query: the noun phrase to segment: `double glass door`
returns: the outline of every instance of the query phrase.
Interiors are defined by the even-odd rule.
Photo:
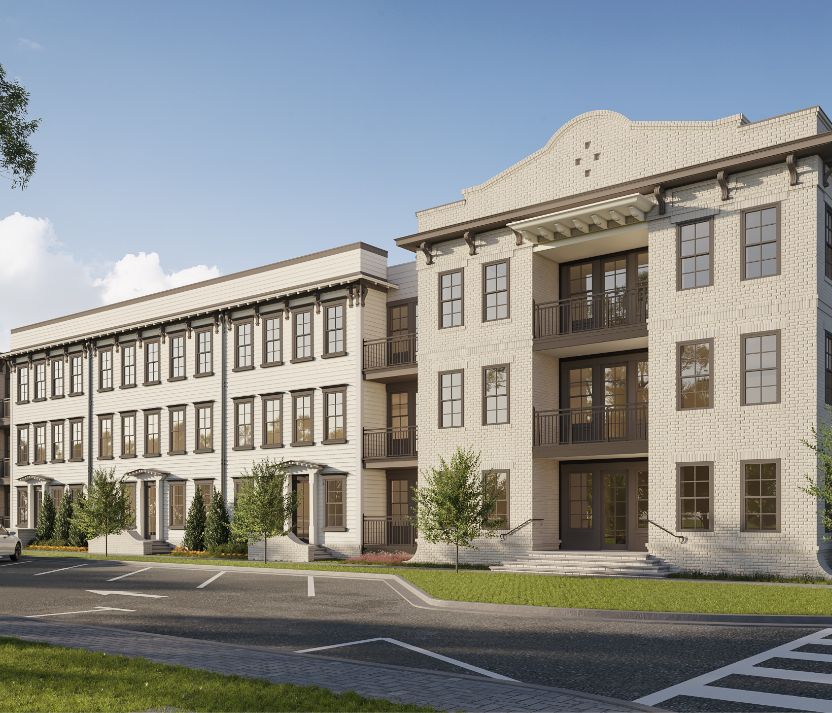
[[[300,539],[306,541],[309,537],[310,515],[310,499],[309,477],[306,475],[294,475],[292,484],[293,490],[296,497],[296,507],[293,519],[293,532]]]
[[[647,540],[648,498],[648,477],[646,461],[637,462],[565,464],[561,465],[561,549],[570,550],[621,549],[626,550],[643,550]]]
[[[157,536],[156,527],[157,516],[156,507],[157,498],[156,491],[157,486],[155,482],[145,482],[143,489],[144,534],[145,539],[153,539]]]

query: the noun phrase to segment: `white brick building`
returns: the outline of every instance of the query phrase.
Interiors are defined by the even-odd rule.
[[[233,508],[235,479],[257,457],[274,454],[288,461],[302,500],[291,537],[268,544],[275,558],[307,559],[321,546],[341,555],[382,548],[416,550],[416,560],[448,560],[451,550],[419,541],[408,519],[417,474],[464,445],[481,452],[483,469],[501,486],[502,537],[483,539],[464,558],[489,563],[545,561],[555,551],[643,553],[681,569],[821,575],[827,550],[816,502],[801,490],[817,466],[802,443],[832,398],[832,197],[828,185],[832,128],[822,109],[813,108],[757,122],[734,116],[711,122],[634,122],[614,112],[591,112],[566,123],[542,149],[479,186],[464,190],[462,200],[418,213],[419,232],[396,242],[415,253],[415,261],[388,267],[385,252],[361,243],[15,330],[12,336],[12,524],[30,537],[45,488],[83,487],[100,459],[135,483],[137,526],[118,546],[150,550],[155,542],[179,544],[184,514],[196,487],[217,487]],[[200,362],[200,344],[212,354]]]

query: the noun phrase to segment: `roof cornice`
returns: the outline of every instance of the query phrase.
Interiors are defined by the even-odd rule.
[[[658,185],[664,190],[707,180],[715,180],[719,172],[724,171],[725,175],[734,174],[785,161],[789,155],[797,159],[819,154],[826,162],[832,162],[832,131],[787,142],[740,154],[617,184],[598,189],[466,221],[397,238],[395,242],[398,246],[416,252],[422,243],[433,244],[462,237],[467,232],[485,232],[505,227],[509,223],[541,216],[635,193],[652,194]]]

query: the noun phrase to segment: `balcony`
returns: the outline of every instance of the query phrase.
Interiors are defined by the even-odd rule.
[[[417,426],[404,427],[371,429],[364,429],[363,436],[363,456],[365,465],[379,468],[408,467],[417,467]]]
[[[0,461],[0,479],[10,478],[11,474],[10,467],[10,462],[9,458],[2,458]]]
[[[416,334],[404,334],[380,339],[364,340],[363,349],[363,367],[365,378],[383,382],[392,382],[413,379],[416,375],[416,363],[417,343]]]
[[[8,398],[0,400],[0,425],[9,425],[10,421],[11,413],[10,399]]]
[[[596,345],[601,342],[626,342],[613,345],[610,350],[616,350],[646,346],[648,307],[648,290],[646,285],[630,289],[619,289],[570,297],[552,302],[533,305],[535,349],[544,349]],[[597,346],[591,351],[598,351]],[[573,349],[575,354],[580,352]]]
[[[648,403],[632,403],[624,405],[538,411],[534,412],[534,443],[535,455],[546,457],[600,456],[643,454],[647,452],[648,424]]]
[[[365,516],[363,518],[363,548],[366,551],[378,550],[415,552],[416,527],[410,518],[401,516]]]

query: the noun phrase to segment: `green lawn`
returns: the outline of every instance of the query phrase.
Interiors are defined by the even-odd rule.
[[[456,573],[451,570],[408,567],[348,566],[341,564],[312,563],[306,564],[249,562],[245,561],[188,559],[160,556],[148,557],[114,556],[109,559],[151,562],[173,562],[190,565],[209,564],[228,568],[241,566],[289,569],[386,573],[396,574],[437,598],[449,600],[553,607],[695,613],[832,616],[832,587],[803,587],[780,584],[763,585],[738,582],[726,582],[587,578],[505,573],[471,570]],[[61,556],[79,556],[100,560],[102,556],[62,552]],[[27,552],[32,556],[48,556],[35,552]]]
[[[3,673],[3,689],[0,698],[0,711],[28,712],[41,711],[95,711],[108,712],[160,710],[214,711],[423,711],[429,709],[364,698],[353,693],[336,694],[321,688],[269,683],[265,681],[216,674],[136,659],[27,642],[9,638],[0,638],[0,669]]]

